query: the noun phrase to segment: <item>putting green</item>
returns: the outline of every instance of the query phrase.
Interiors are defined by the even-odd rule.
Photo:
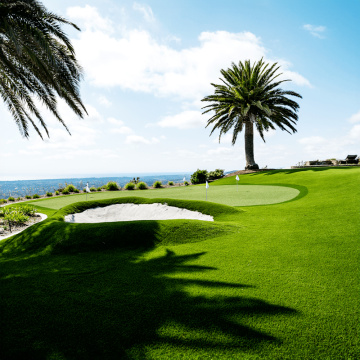
[[[299,195],[300,191],[294,188],[286,186],[258,185],[232,185],[210,186],[207,192],[207,201],[232,206],[248,206],[274,204],[284,202],[292,199]],[[206,200],[206,190],[204,185],[199,186],[179,187],[151,190],[146,190],[106,192],[92,193],[87,195],[87,200],[98,200],[133,196],[137,196],[147,198],[168,198],[184,200]],[[78,195],[64,196],[56,198],[44,199],[30,202],[30,204],[52,209],[58,209],[76,202],[83,201],[86,199],[86,194],[80,194]]]

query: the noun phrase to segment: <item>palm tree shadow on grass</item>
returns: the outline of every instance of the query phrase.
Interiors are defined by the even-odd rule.
[[[49,358],[70,359],[147,359],[147,347],[169,346],[211,352],[232,350],[253,351],[266,344],[281,341],[268,334],[245,325],[235,319],[257,318],[284,315],[295,315],[296,311],[286,307],[270,304],[265,301],[244,296],[192,296],[185,290],[185,286],[197,286],[201,289],[208,288],[219,290],[229,288],[247,290],[251,285],[221,282],[192,278],[186,275],[217,270],[211,267],[188,264],[206,253],[178,255],[168,249],[165,255],[147,260],[143,258],[144,251],[134,250],[113,250],[104,252],[65,256],[50,256],[3,262],[0,272],[0,292],[7,295],[0,297],[1,315],[0,320],[2,345],[0,355],[2,359],[22,358],[41,359]],[[182,278],[173,276],[182,272]]]

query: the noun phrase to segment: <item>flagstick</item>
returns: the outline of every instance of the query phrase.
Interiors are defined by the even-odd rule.
[[[206,202],[207,200],[207,186],[206,188]]]

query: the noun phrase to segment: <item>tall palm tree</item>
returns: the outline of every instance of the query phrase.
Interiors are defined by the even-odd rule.
[[[213,111],[214,115],[209,119],[206,126],[213,125],[210,136],[216,129],[220,129],[219,142],[222,135],[233,129],[232,144],[234,145],[240,132],[244,130],[245,142],[246,169],[260,169],[254,159],[254,147],[253,143],[254,133],[254,125],[265,143],[264,132],[277,126],[282,130],[296,132],[295,125],[298,118],[296,113],[299,107],[297,103],[286,96],[302,97],[298,93],[291,91],[285,91],[277,87],[286,80],[274,81],[282,73],[277,73],[279,67],[276,62],[271,66],[262,59],[252,65],[249,60],[237,65],[233,63],[231,68],[220,71],[223,76],[222,85],[211,84],[215,89],[214,95],[204,97],[202,101],[212,103],[202,108],[207,110],[203,114]]]
[[[76,25],[50,12],[38,0],[0,0],[0,94],[12,115],[23,137],[29,137],[28,124],[32,125],[42,139],[41,133],[33,118],[34,116],[49,136],[46,124],[35,103],[36,99],[48,108],[51,112],[69,132],[57,109],[57,98],[63,98],[67,104],[79,117],[83,117],[86,110],[80,98],[79,89],[79,84],[82,77],[82,69],[76,60],[75,53],[70,41],[61,28],[61,24],[68,24],[80,31]]]

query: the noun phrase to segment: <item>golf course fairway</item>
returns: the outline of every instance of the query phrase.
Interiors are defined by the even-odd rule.
[[[83,194],[30,202],[50,217],[19,234],[0,242],[0,322],[1,334],[0,359],[239,359],[243,360],[268,359],[354,360],[360,358],[359,336],[360,304],[359,258],[360,222],[359,206],[360,192],[360,167],[346,167],[264,171],[240,176],[243,188],[283,188],[295,191],[276,203],[244,205],[232,204],[237,188],[235,177],[224,178],[210,184],[206,202],[204,185],[154,190],[92,193],[86,202]],[[91,224],[70,224],[63,221],[65,215],[93,207],[123,202],[136,203],[159,202],[202,212],[214,217],[214,222],[191,220],[144,221]],[[209,200],[211,195],[225,192],[231,196],[217,195],[222,201]],[[193,198],[198,188],[202,198]]]

